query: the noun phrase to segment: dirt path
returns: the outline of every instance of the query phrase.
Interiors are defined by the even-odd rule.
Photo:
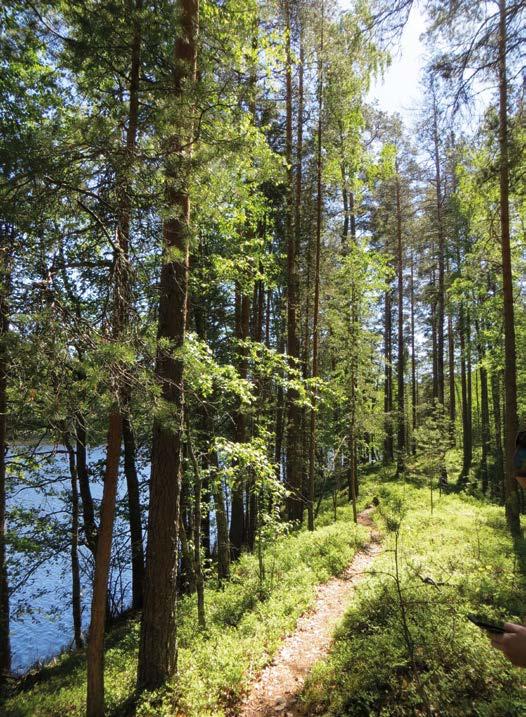
[[[316,662],[327,654],[331,643],[334,629],[348,607],[349,601],[356,586],[363,578],[373,559],[380,551],[379,533],[375,530],[371,518],[372,507],[362,512],[358,518],[359,523],[371,529],[370,542],[356,554],[352,562],[340,576],[333,578],[318,587],[315,603],[311,611],[301,616],[298,621],[295,632],[287,637],[273,660],[263,671],[257,680],[253,683],[247,696],[240,706],[237,717],[268,717],[279,715],[286,717],[299,717],[304,714],[297,702],[306,677]]]

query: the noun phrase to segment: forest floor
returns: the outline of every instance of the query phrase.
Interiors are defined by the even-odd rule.
[[[116,627],[106,636],[105,685],[107,714],[113,717],[171,717],[175,714],[187,717],[224,717],[239,714],[240,703],[255,678],[274,657],[282,645],[284,637],[294,632],[299,618],[313,610],[320,586],[341,574],[370,540],[370,531],[366,526],[353,524],[351,507],[342,491],[336,506],[329,497],[321,503],[315,531],[286,529],[265,543],[262,572],[257,555],[245,554],[231,567],[231,579],[219,587],[213,579],[208,580],[205,591],[206,631],[198,628],[195,595],[183,596],[178,604],[179,678],[158,692],[145,694],[137,704],[135,686],[140,623],[137,616]],[[81,717],[85,714],[86,670],[84,649],[60,655],[49,663],[34,670],[14,688],[13,692],[0,706],[1,717]],[[364,492],[359,501],[359,508],[364,509],[372,497]]]
[[[433,475],[422,470],[409,473],[405,481],[396,479],[393,468],[374,467],[361,478],[359,502],[361,524],[355,525],[346,490],[322,502],[314,532],[293,529],[268,541],[265,547],[263,572],[255,555],[244,554],[232,567],[231,580],[218,587],[211,578],[206,587],[207,630],[198,629],[195,596],[184,596],[179,603],[179,677],[160,691],[143,695],[138,703],[134,694],[140,625],[137,617],[118,626],[108,634],[105,666],[107,717],[228,717],[298,717],[303,714],[330,717],[399,717],[431,715],[438,717],[523,717],[526,713],[526,672],[514,668],[490,646],[487,636],[465,618],[469,612],[479,612],[494,620],[522,621],[526,610],[526,540],[512,540],[507,530],[503,508],[478,495],[454,492],[438,493]],[[61,655],[21,682],[0,706],[1,717],[82,717],[85,713],[85,651]],[[375,499],[376,509],[365,509]]]
[[[305,679],[316,662],[327,656],[332,641],[334,629],[347,610],[355,588],[366,576],[371,563],[381,550],[380,533],[375,527],[371,517],[373,509],[368,508],[358,515],[358,523],[370,530],[370,540],[355,556],[344,572],[318,587],[314,606],[299,618],[295,631],[286,637],[279,651],[272,661],[252,684],[240,708],[239,717],[268,717],[279,714],[289,717],[299,717],[305,713],[298,699],[304,685]]]

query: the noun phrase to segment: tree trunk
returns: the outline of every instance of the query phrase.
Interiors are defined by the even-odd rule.
[[[323,203],[322,186],[322,174],[323,168],[322,164],[323,96],[324,87],[323,66],[324,40],[324,0],[321,2],[321,31],[318,64],[318,118],[316,155],[317,187],[316,220],[316,234],[314,276],[313,332],[312,357],[312,367],[311,374],[313,379],[318,378],[319,308],[320,286],[320,264]],[[317,388],[313,387],[312,406],[310,414],[309,467],[308,498],[308,530],[314,530],[315,469],[316,457]]]
[[[207,467],[212,469],[204,487],[213,502],[215,508],[217,547],[217,566],[219,583],[229,578],[230,560],[230,550],[228,520],[223,489],[218,475],[219,471],[217,455],[214,445],[215,432],[213,420],[208,411],[205,403],[199,409],[202,432],[208,443],[208,451],[204,460]],[[206,308],[198,301],[194,301],[193,308],[197,333],[202,340],[206,340],[207,333],[206,326]],[[208,510],[204,523],[207,530],[206,534],[208,543],[208,552],[211,552],[210,535],[210,513]]]
[[[247,522],[245,518],[245,503],[244,499],[245,481],[241,475],[237,475],[235,484],[232,490],[230,537],[230,543],[232,559],[236,559],[240,556],[242,548],[246,541],[246,532]],[[236,287],[236,339],[241,342],[249,338],[250,299]],[[234,413],[235,433],[235,442],[242,443],[247,441],[246,418],[243,407],[239,407]],[[246,379],[248,374],[248,365],[247,352],[245,348],[237,347],[240,355],[239,364],[239,374],[241,379]]]
[[[140,14],[143,7],[143,0],[135,0],[134,31],[132,43],[128,124],[126,138],[126,164],[120,182],[120,192],[119,213],[117,231],[118,247],[120,255],[115,267],[121,274],[117,279],[123,296],[119,304],[120,315],[117,319],[123,334],[126,330],[129,320],[128,316],[131,299],[131,285],[129,255],[129,242],[131,223],[130,174],[135,158],[138,128],[139,94],[142,30]],[[141,610],[143,602],[144,559],[139,489],[135,461],[135,444],[129,411],[130,389],[127,384],[124,390],[121,411],[124,451],[124,469],[127,482],[132,561],[132,608]]]
[[[181,548],[181,563],[178,576],[178,589],[180,594],[193,595],[196,591],[196,577],[194,567],[193,557],[189,541],[192,537],[188,535],[188,527],[181,513],[179,527],[179,537]],[[181,498],[182,504],[186,496],[183,491]]]
[[[500,209],[502,264],[503,298],[505,407],[504,412],[506,515],[509,529],[513,535],[521,535],[518,493],[513,463],[516,435],[518,427],[517,399],[516,352],[510,236],[509,201],[508,101],[507,72],[506,62],[507,48],[506,0],[499,0],[499,48],[498,52],[499,92],[499,138],[500,158],[499,167],[500,189]]]
[[[438,401],[443,406],[445,401],[444,360],[444,327],[445,305],[445,289],[444,285],[445,271],[445,243],[442,210],[442,186],[439,144],[438,115],[434,83],[432,87],[433,99],[433,131],[436,198],[436,213],[438,244],[438,297],[435,329],[436,333],[436,388]]]
[[[124,471],[127,483],[128,505],[132,561],[132,609],[137,610],[142,610],[144,585],[144,557],[141,512],[139,489],[139,484],[136,467],[136,452],[135,439],[128,410],[123,417]]]
[[[436,296],[436,279],[435,272],[433,269],[431,279],[431,294],[432,298],[431,313],[431,330],[432,352],[432,394],[433,402],[437,400],[439,392],[438,387],[438,355],[437,332],[437,319]]]
[[[71,536],[70,549],[71,565],[72,587],[72,612],[74,632],[74,641],[77,648],[83,647],[82,629],[81,588],[78,549],[79,511],[79,500],[77,471],[74,448],[71,443],[69,435],[65,433],[64,442],[68,455],[71,486],[71,505],[72,509],[71,518]]]
[[[397,474],[401,475],[405,469],[406,434],[405,419],[405,388],[404,383],[405,361],[403,299],[403,259],[402,226],[400,178],[397,168],[396,173],[396,210],[397,232],[397,256],[398,308],[398,350],[397,373]]]
[[[214,470],[215,475],[212,476],[212,487],[216,513],[217,543],[218,577],[220,582],[229,578],[230,572],[230,550],[227,515],[223,490],[218,474],[219,469],[216,450],[212,448],[210,451],[210,462]],[[213,431],[209,431],[209,435],[213,436]],[[206,420],[210,421],[210,417]]]
[[[110,412],[109,421],[106,468],[101,509],[101,521],[97,539],[95,567],[87,658],[87,717],[102,717],[104,713],[104,629],[106,620],[107,586],[109,574],[113,528],[123,426],[122,409],[128,398],[122,378],[122,366],[116,366],[113,370],[114,404]],[[141,44],[141,22],[142,0],[135,0],[135,4],[129,8],[133,19],[133,32],[131,48],[129,113],[126,140],[126,161],[123,174],[119,177],[116,188],[119,199],[117,223],[117,241],[114,252],[113,340],[117,342],[121,340],[127,326],[130,296],[129,241],[131,210],[129,183],[135,150],[138,121],[138,100]]]
[[[276,394],[275,439],[275,443],[274,462],[276,466],[276,480],[281,481],[283,444],[284,420],[284,391],[281,382],[278,386]],[[284,340],[281,335],[278,348],[279,353],[283,353],[284,347]]]
[[[199,467],[193,448],[189,421],[187,421],[188,447],[194,474],[194,520],[193,539],[194,543],[193,566],[194,571],[197,597],[197,603],[198,621],[200,628],[204,629],[206,625],[204,594],[204,580],[201,557],[201,502],[202,484],[201,473]]]
[[[393,424],[392,415],[393,404],[392,389],[392,291],[389,287],[384,294],[384,361],[385,365],[384,370],[385,377],[384,382],[384,403],[385,425],[384,456],[384,464],[389,464],[393,459],[394,450],[393,443],[393,432],[392,428]]]
[[[503,499],[506,494],[503,469],[504,465],[504,460],[502,434],[501,390],[500,372],[494,369],[491,374],[491,389],[493,409],[494,433],[495,437],[494,454],[494,464],[495,468],[492,483],[492,494],[496,497]]]
[[[414,254],[412,251],[411,256],[411,275],[410,298],[411,305],[410,310],[411,336],[411,378],[412,428],[411,451],[414,455],[416,452],[416,442],[414,437],[414,433],[417,427],[417,390],[416,367],[415,331],[415,303],[414,280]]]
[[[76,463],[80,494],[82,501],[83,520],[85,537],[87,546],[95,559],[96,553],[97,537],[98,529],[95,521],[94,506],[91,491],[87,461],[87,430],[84,414],[80,411],[76,413],[75,422],[76,444]]]
[[[8,577],[6,551],[6,467],[7,442],[7,383],[9,366],[7,340],[9,331],[9,298],[11,286],[11,256],[13,233],[8,226],[4,224],[0,228],[0,376],[0,688],[11,670],[10,627]]]
[[[459,309],[459,328],[461,359],[461,393],[462,413],[463,457],[463,465],[461,474],[459,478],[459,483],[461,484],[467,481],[472,461],[472,444],[470,410],[468,391],[467,364],[466,337],[466,331],[465,308],[461,302]]]
[[[293,226],[294,191],[292,105],[293,101],[292,80],[291,31],[290,0],[284,0],[283,6],[285,18],[286,48],[286,149],[287,175],[287,203],[285,219],[285,230],[287,245],[287,355],[293,367],[299,358],[300,348],[297,323],[298,317],[298,289],[297,242]],[[301,457],[301,409],[297,403],[298,395],[295,389],[289,388],[287,392],[286,415],[286,485],[290,493],[287,499],[287,515],[289,520],[301,521],[303,516],[302,474]],[[300,196],[296,187],[296,202],[297,220],[299,220],[299,206]],[[296,226],[296,232],[300,227]]]
[[[487,369],[481,362],[479,369],[481,393],[481,418],[482,440],[481,472],[482,488],[483,492],[487,493],[489,482],[489,476],[488,461],[490,449],[490,445],[491,437],[490,433],[489,412],[488,381]]]
[[[157,375],[160,382],[164,404],[170,415],[170,422],[157,418],[154,424],[145,589],[139,652],[138,681],[139,688],[156,689],[177,672],[177,590],[179,504],[182,472],[182,445],[184,394],[183,389],[183,363],[181,357],[173,355],[173,350],[181,349],[184,342],[187,314],[190,217],[190,200],[188,191],[193,129],[193,119],[187,116],[187,129],[171,136],[166,166],[166,198],[170,216],[165,219],[163,231],[164,261],[161,271],[158,338],[170,343],[170,351],[160,344],[157,357]],[[173,101],[174,123],[180,122],[181,103],[187,91],[195,85],[197,73],[197,37],[199,17],[199,0],[179,0],[180,18],[180,33],[175,43]]]
[[[469,462],[471,466],[473,456],[473,444],[474,440],[473,427],[473,392],[472,388],[473,378],[472,364],[471,319],[471,315],[468,308],[466,311],[466,337],[465,341],[467,355],[466,360],[467,397],[467,420],[469,440]]]
[[[351,290],[351,335],[354,346],[351,358],[350,386],[351,390],[350,403],[349,439],[349,465],[350,469],[349,484],[349,499],[352,503],[353,513],[353,520],[357,524],[357,450],[356,427],[357,392],[358,382],[358,366],[357,345],[358,339],[356,335],[358,323],[356,312],[356,295],[354,281]],[[354,250],[354,244],[352,250]]]
[[[104,713],[104,632],[106,620],[107,588],[109,574],[115,503],[117,487],[122,427],[122,419],[117,405],[110,415],[107,443],[107,455],[101,511],[100,525],[98,534],[89,633],[87,655],[87,717],[102,717]]]
[[[255,545],[256,534],[258,527],[259,501],[258,492],[256,489],[253,470],[250,470],[251,476],[249,483],[249,489],[248,502],[249,508],[247,538],[247,542],[250,552],[253,552]],[[263,333],[264,297],[265,294],[263,282],[259,279],[255,284],[253,307],[253,341],[257,343],[262,343]],[[266,409],[263,394],[263,383],[259,378],[256,383],[256,391],[258,403],[262,412]]]
[[[455,366],[454,345],[453,322],[450,311],[448,314],[448,352],[449,374],[449,417],[451,424],[451,429],[454,436],[454,426],[456,421],[455,380]]]

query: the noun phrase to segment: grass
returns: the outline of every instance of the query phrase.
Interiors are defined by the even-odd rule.
[[[235,714],[235,708],[253,674],[271,659],[285,634],[294,628],[298,616],[313,603],[317,584],[342,571],[367,539],[367,530],[352,523],[352,511],[348,505],[337,507],[337,522],[333,522],[332,505],[322,509],[314,534],[303,530],[280,537],[264,551],[265,579],[260,581],[256,556],[244,555],[232,569],[232,579],[221,589],[210,583],[206,591],[207,631],[199,632],[194,597],[183,597],[179,609],[179,679],[159,692],[144,697],[135,709],[139,717],[157,716],[218,717]],[[34,684],[17,692],[0,706],[0,713],[6,717],[60,717],[83,715],[85,710],[85,656],[83,652],[62,655],[39,673]],[[107,639],[105,678],[107,713],[116,717],[131,712],[136,673],[139,630],[138,620],[131,620],[114,629]]]
[[[479,612],[496,619],[521,620],[526,611],[525,542],[510,540],[501,508],[481,499],[460,494],[431,494],[429,479],[395,482],[386,471],[374,471],[362,484],[361,507],[376,495],[381,503],[374,516],[385,536],[385,552],[375,561],[373,574],[359,586],[328,659],[315,666],[302,695],[309,713],[335,717],[430,715],[446,717],[516,717],[526,713],[525,677],[491,648],[485,635],[466,620],[466,612]],[[236,707],[253,675],[272,658],[285,634],[294,628],[298,616],[313,603],[316,585],[343,570],[366,539],[366,532],[352,523],[352,511],[341,494],[334,523],[332,499],[324,501],[314,534],[303,530],[280,537],[265,550],[265,581],[260,581],[256,556],[245,555],[234,567],[232,578],[221,590],[210,581],[206,590],[207,631],[198,631],[194,597],[184,597],[180,604],[179,679],[159,692],[143,697],[139,705],[133,705],[139,626],[134,620],[118,625],[108,637],[106,659],[107,713],[115,717],[132,713],[142,717],[229,717],[236,714]],[[46,717],[84,714],[85,660],[83,652],[63,655],[39,672],[36,683],[21,690],[0,706],[0,714],[10,717]]]
[[[466,619],[467,612],[479,612],[494,618],[521,622],[526,610],[526,588],[524,574],[524,542],[511,540],[506,528],[502,508],[462,494],[434,494],[432,511],[429,485],[395,482],[384,477],[381,486],[376,488],[381,503],[376,518],[386,537],[386,549],[376,563],[374,575],[359,586],[352,604],[338,632],[332,652],[326,661],[318,663],[308,679],[303,697],[308,713],[327,717],[366,716],[438,715],[449,717],[517,717],[526,713],[526,673],[515,668],[490,646],[487,637]]]

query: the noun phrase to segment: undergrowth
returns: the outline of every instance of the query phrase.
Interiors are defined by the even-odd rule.
[[[333,650],[327,660],[318,664],[309,677],[303,696],[309,715],[366,717],[370,716],[437,715],[447,717],[515,717],[526,714],[526,673],[515,668],[490,646],[488,638],[465,618],[468,612],[480,612],[491,618],[522,622],[526,609],[525,563],[524,542],[512,540],[507,531],[502,508],[461,494],[431,494],[428,485],[385,481],[378,491],[380,505],[375,517],[385,534],[385,550],[374,566],[374,574],[359,586],[352,604],[337,634]]]
[[[133,704],[138,649],[139,623],[133,620],[115,629],[107,639],[105,678],[107,713],[114,717],[135,713],[140,717],[184,716],[189,717],[223,716],[236,713],[235,707],[254,673],[271,659],[284,635],[294,628],[298,616],[312,604],[317,584],[342,571],[367,539],[367,530],[352,523],[352,509],[347,505],[337,507],[337,523],[333,522],[332,505],[323,506],[315,532],[299,531],[283,536],[267,547],[264,554],[265,580],[260,580],[257,556],[245,555],[233,566],[231,579],[221,588],[210,582],[206,590],[207,629],[203,633],[198,627],[194,596],[184,597],[179,604],[179,679],[156,693],[144,696],[138,705]],[[83,651],[64,655],[42,670],[33,686],[21,690],[0,706],[0,713],[6,717],[46,717],[83,715],[85,707],[85,657]]]

